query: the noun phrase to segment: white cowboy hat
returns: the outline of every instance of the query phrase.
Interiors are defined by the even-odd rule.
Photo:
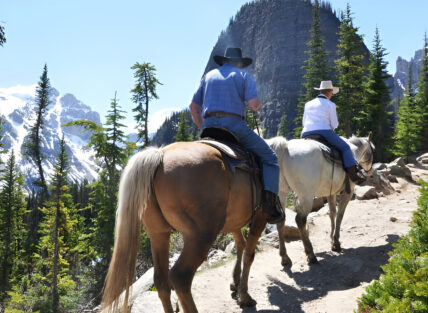
[[[319,88],[315,87],[313,88],[316,90],[329,90],[327,89],[333,90],[333,94],[335,94],[339,92],[339,88],[333,86],[332,81],[321,81],[320,86]]]

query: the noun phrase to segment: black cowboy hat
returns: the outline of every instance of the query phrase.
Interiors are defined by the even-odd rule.
[[[244,68],[252,63],[252,59],[247,57],[242,57],[242,53],[241,48],[234,48],[228,47],[230,48],[227,48],[223,56],[214,55],[213,59],[217,64],[221,66],[224,62],[229,60],[234,61],[238,61],[242,62]]]

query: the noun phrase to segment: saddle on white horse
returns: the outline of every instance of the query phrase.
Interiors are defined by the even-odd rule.
[[[302,139],[308,140],[312,140],[316,141],[321,144],[320,145],[320,149],[321,149],[326,160],[339,165],[344,169],[344,166],[341,152],[334,146],[327,141],[322,135],[316,134],[310,134],[306,136]],[[350,193],[350,179],[348,174],[346,174],[346,178],[345,183],[346,192]]]
[[[330,161],[337,164],[341,164],[343,167],[343,162],[341,152],[335,147],[326,140],[322,135],[316,134],[309,134],[302,138],[302,139],[309,140],[313,140],[318,142],[321,144],[320,147],[322,151],[325,158]]]

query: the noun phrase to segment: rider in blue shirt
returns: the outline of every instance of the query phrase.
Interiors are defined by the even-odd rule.
[[[246,113],[246,102],[253,111],[257,111],[262,106],[257,94],[257,87],[254,79],[244,68],[252,63],[252,59],[243,57],[240,48],[227,48],[224,56],[214,56],[214,60],[220,67],[209,72],[204,75],[190,105],[193,120],[199,128],[215,127],[225,129],[232,133],[238,139],[239,144],[256,155],[262,164],[263,180],[264,189],[262,197],[262,207],[269,223],[275,224],[284,221],[284,212],[281,206],[278,196],[279,172],[278,160],[274,151],[268,146],[266,142],[247,126],[245,119]]]

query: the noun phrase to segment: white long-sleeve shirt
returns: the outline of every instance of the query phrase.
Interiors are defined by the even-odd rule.
[[[322,94],[316,98],[306,103],[305,106],[303,118],[302,120],[303,128],[302,132],[325,129],[330,129],[334,130],[338,126],[338,122],[336,110],[336,105],[326,97]]]

